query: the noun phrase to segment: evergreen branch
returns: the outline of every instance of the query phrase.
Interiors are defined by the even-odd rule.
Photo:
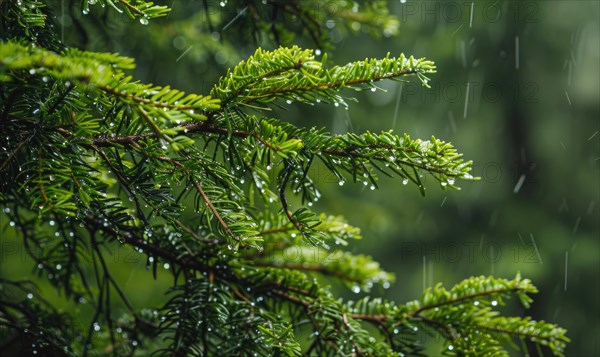
[[[434,309],[438,307],[460,304],[470,300],[476,300],[480,301],[480,297],[493,297],[499,299],[503,296],[510,293],[516,293],[520,296],[524,293],[535,293],[537,290],[528,279],[522,279],[518,273],[514,280],[497,279],[493,277],[472,277],[463,281],[455,286],[449,291],[446,291],[441,284],[437,284],[434,288],[429,288],[423,293],[422,304],[417,301],[407,304],[415,309],[409,312],[407,316],[416,316],[425,311]],[[523,304],[528,308],[528,301],[521,298]]]
[[[426,87],[428,79],[425,74],[435,73],[435,67],[433,63],[424,59],[406,58],[403,54],[396,58],[390,58],[389,54],[381,60],[374,59],[356,62],[343,66],[337,66],[330,69],[324,69],[325,58],[320,62],[315,60],[312,50],[302,50],[295,46],[290,48],[280,48],[271,52],[258,49],[254,55],[231,70],[223,77],[211,91],[211,97],[220,98],[224,106],[234,102],[240,105],[247,105],[256,102],[266,106],[277,98],[287,98],[288,100],[312,103],[321,101],[315,96],[320,93],[324,99],[339,102],[344,102],[336,93],[343,88],[361,89],[357,85],[368,84],[372,88],[372,82],[387,79],[392,79],[407,75],[416,75]]]
[[[73,82],[84,88],[94,89],[98,88],[114,98],[122,101],[127,104],[136,104],[153,115],[175,122],[179,122],[187,120],[202,120],[207,117],[203,114],[220,109],[219,101],[205,96],[190,94],[186,96],[184,92],[174,89],[135,82],[131,76],[126,76],[123,71],[135,67],[132,59],[112,54],[88,52],[70,49],[61,54],[39,48],[8,41],[0,43],[0,50],[3,54],[0,64],[0,74],[11,73],[22,70],[27,70],[31,75],[48,76],[68,82]],[[169,110],[168,114],[164,112],[163,108]],[[102,72],[96,69],[103,68]]]
[[[529,318],[511,317],[498,317],[484,324],[478,324],[477,327],[490,332],[499,333],[508,336],[517,336],[521,338],[526,338],[532,341],[543,341],[544,344],[554,344],[561,345],[561,349],[566,347],[565,342],[571,341],[564,335],[566,330],[559,328],[553,324],[549,324],[542,321],[533,321]]]
[[[108,86],[100,86],[98,87],[107,93],[116,97],[120,97],[129,101],[138,103],[155,108],[161,108],[172,110],[177,110],[181,111],[185,110],[204,109],[204,107],[198,104],[190,104],[184,105],[176,104],[172,104],[168,101],[161,101],[143,97],[133,93],[129,93],[120,91],[115,88]],[[167,87],[146,90],[150,93],[158,93],[162,90],[171,95],[175,94],[177,97],[185,95],[184,93],[170,88],[168,85]],[[184,102],[189,102],[197,96],[191,95],[186,99],[181,100]],[[218,104],[218,101],[214,102]]]
[[[457,188],[453,185],[456,178],[469,180],[474,179],[470,174],[472,162],[463,162],[460,155],[450,144],[432,137],[430,141],[413,140],[406,134],[401,137],[385,132],[378,135],[367,132],[361,136],[352,134],[329,136],[324,135],[317,145],[308,146],[306,149],[320,157],[332,157],[347,158],[351,160],[341,165],[337,164],[352,173],[356,169],[355,160],[377,160],[385,162],[391,171],[397,167],[399,171],[404,166],[422,169],[441,176],[436,176],[442,183],[442,188]],[[256,126],[253,131],[234,129],[230,131],[205,122],[201,122],[182,126],[174,129],[179,132],[191,133],[207,133],[238,137],[243,139],[252,138],[271,150],[287,156],[299,147],[305,147],[307,142],[312,142],[311,136],[307,135],[295,141],[289,149],[282,141],[277,142],[281,145],[271,143],[272,139],[268,138],[272,131],[264,135],[258,132],[262,126]],[[155,137],[157,134],[145,134],[137,136],[92,139],[93,143],[100,146],[129,144]],[[409,175],[400,173],[401,177],[415,180]]]
[[[456,305],[461,304],[469,300],[478,300],[479,298],[499,295],[522,291],[527,291],[526,289],[518,287],[513,288],[497,289],[487,290],[466,295],[442,301],[432,304],[428,305],[424,305],[420,307],[416,310],[408,314],[408,316],[413,317],[422,317],[421,314],[422,312],[433,309],[450,305]]]
[[[371,77],[358,78],[346,81],[340,80],[323,83],[312,83],[307,85],[290,87],[277,88],[272,91],[259,94],[253,96],[247,95],[248,99],[244,101],[240,102],[240,104],[249,104],[256,101],[260,102],[261,99],[270,98],[277,96],[282,96],[289,93],[306,92],[318,92],[339,89],[346,87],[350,87],[363,84],[390,79],[416,73],[413,69],[405,69],[379,75],[375,75]],[[298,63],[292,68],[302,68],[302,64]]]

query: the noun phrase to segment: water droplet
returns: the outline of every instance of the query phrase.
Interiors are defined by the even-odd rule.
[[[408,183],[408,179],[403,179],[402,182],[403,185],[407,185]]]
[[[139,22],[143,25],[147,25],[149,24],[149,20],[145,17],[141,17],[143,18],[140,18]]]
[[[497,306],[498,304],[499,303],[495,300],[494,299],[491,303],[492,306]]]
[[[33,298],[33,294],[32,293],[28,293],[27,296],[28,299],[32,299]]]

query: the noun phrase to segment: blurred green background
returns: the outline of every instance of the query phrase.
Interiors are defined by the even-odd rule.
[[[371,254],[389,271],[395,273],[398,282],[389,289],[374,291],[400,303],[419,297],[424,288],[442,281],[447,287],[471,275],[490,275],[511,278],[519,271],[541,290],[527,315],[566,327],[572,341],[567,350],[567,356],[600,356],[600,283],[599,235],[600,95],[600,6],[598,1],[409,1],[390,1],[390,10],[401,22],[398,36],[375,39],[359,30],[349,33],[333,18],[328,27],[335,47],[327,50],[331,64],[401,53],[435,60],[439,72],[432,77],[430,90],[419,86],[415,81],[378,83],[384,91],[345,94],[357,98],[348,111],[331,106],[289,106],[287,111],[278,111],[273,115],[303,127],[324,126],[335,133],[389,130],[427,139],[432,135],[452,143],[475,163],[473,175],[481,177],[479,182],[459,182],[462,191],[443,191],[429,177],[425,199],[415,187],[382,177],[379,191],[348,183],[342,187],[322,168],[316,167],[312,174],[325,194],[314,210],[346,216],[352,224],[362,228],[364,238],[351,246],[352,251]],[[141,80],[206,94],[224,71],[252,53],[258,45],[273,49],[273,42],[263,37],[251,42],[241,33],[247,13],[229,3],[220,10],[203,11],[202,1],[163,2],[174,10],[167,18],[143,26],[97,8],[85,19],[77,7],[65,7],[63,1],[53,4],[66,44],[93,50],[115,52],[136,58],[136,74]],[[158,305],[166,299],[162,294],[172,281],[164,271],[156,284],[145,270],[145,257],[131,250],[114,246],[115,271],[135,306]],[[10,227],[3,231],[1,276],[24,277],[31,273],[32,262],[14,241]],[[299,37],[295,43],[314,48],[309,40]],[[358,296],[339,287],[342,295],[352,299]],[[50,290],[47,297],[58,303],[60,297]],[[509,307],[508,312],[522,314],[523,310]],[[208,30],[208,17],[215,29]]]

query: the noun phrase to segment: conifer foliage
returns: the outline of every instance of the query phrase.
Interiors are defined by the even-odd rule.
[[[0,348],[15,354],[32,353],[75,356],[102,353],[125,355],[156,353],[160,355],[313,355],[386,356],[419,354],[424,335],[441,336],[445,355],[508,355],[508,350],[533,345],[561,356],[568,340],[563,328],[527,317],[501,317],[496,309],[512,296],[528,308],[536,288],[525,278],[470,277],[447,290],[440,285],[427,289],[419,300],[401,303],[370,295],[353,302],[336,297],[328,285],[337,280],[352,290],[369,292],[374,285],[390,286],[394,278],[370,257],[346,251],[317,263],[311,256],[315,251],[328,252],[362,236],[340,216],[313,211],[310,206],[322,196],[317,183],[311,179],[310,170],[318,161],[340,180],[376,188],[378,175],[392,176],[423,191],[422,174],[434,177],[443,189],[457,189],[458,180],[472,180],[470,163],[451,144],[432,137],[427,141],[386,131],[334,135],[321,128],[299,128],[273,116],[273,109],[293,103],[344,105],[352,91],[376,89],[378,80],[417,80],[425,86],[436,69],[432,61],[402,55],[362,60],[335,66],[323,55],[292,45],[294,35],[311,39],[317,47],[326,49],[328,40],[324,22],[334,14],[309,12],[303,1],[249,3],[249,12],[261,6],[299,17],[303,26],[295,29],[276,18],[262,18],[263,11],[242,18],[235,24],[284,46],[271,50],[261,49],[223,74],[208,95],[189,94],[170,87],[143,83],[131,76],[135,60],[114,54],[83,51],[63,45],[56,30],[55,17],[43,2],[31,0],[0,0],[2,34],[0,68],[0,200],[3,228],[13,230],[34,261],[38,277],[56,287],[70,304],[92,306],[86,329],[71,329],[76,317],[50,304],[31,280],[0,280]],[[115,245],[132,247],[147,258],[147,267],[154,275],[166,266],[174,279],[162,306],[133,306],[113,275],[109,253]],[[359,21],[371,34],[395,35],[398,24],[383,2],[362,5],[349,1],[337,1],[336,21]],[[143,24],[169,13],[169,9],[143,0],[84,0],[81,9],[87,15],[91,7],[121,13]],[[118,315],[110,308],[118,300],[129,312]],[[288,261],[286,251],[302,252],[299,260]]]

